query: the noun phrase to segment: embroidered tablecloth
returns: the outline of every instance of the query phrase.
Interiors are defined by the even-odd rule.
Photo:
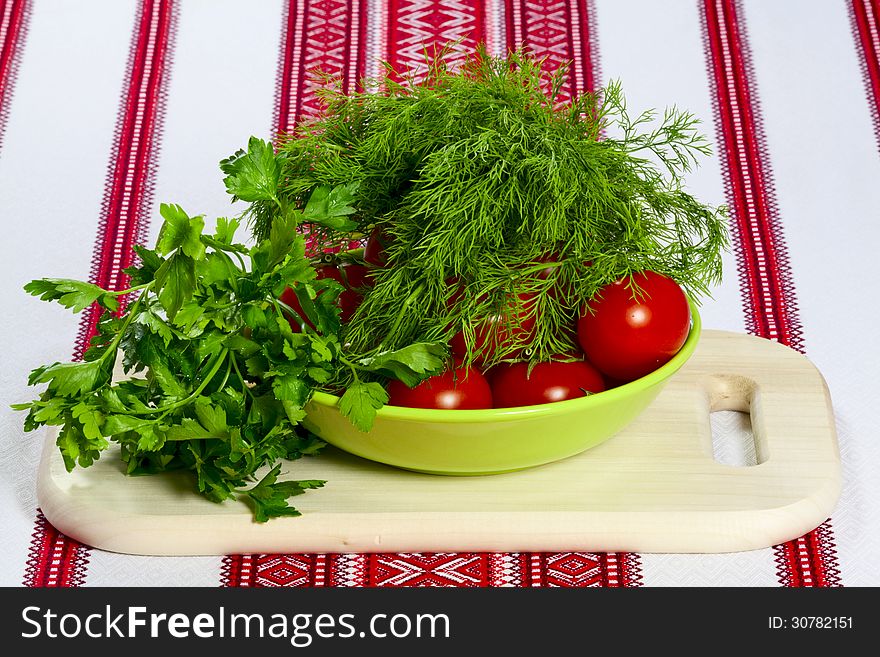
[[[263,0],[107,0],[73,3],[56,0],[0,0],[0,260],[2,291],[0,405],[0,584],[57,587],[104,585],[290,586],[623,587],[680,585],[815,586],[880,585],[880,444],[870,410],[879,392],[880,351],[873,341],[880,314],[871,299],[880,222],[880,8],[878,0],[822,1],[652,0]],[[748,332],[804,351],[825,374],[834,400],[844,472],[843,494],[833,516],[809,534],[785,544],[752,552],[716,555],[553,553],[292,554],[186,558],[139,557],[109,553],[79,544],[54,530],[37,509],[35,478],[43,434],[23,434],[22,417],[7,406],[31,398],[26,375],[35,365],[79,356],[94,326],[94,316],[76,317],[25,295],[21,285],[38,276],[81,278],[120,289],[133,244],[156,239],[158,202],[174,202],[212,217],[231,211],[216,163],[256,135],[270,137],[320,109],[309,72],[317,67],[340,76],[347,89],[379,74],[382,59],[395,65],[418,64],[425,46],[459,39],[459,53],[484,40],[493,54],[523,45],[555,64],[571,62],[566,93],[572,95],[620,78],[632,109],[677,105],[697,113],[715,146],[713,155],[688,180],[690,191],[705,202],[730,206],[732,241],[723,283],[702,309],[704,326]],[[742,417],[716,413],[716,433],[741,431]]]

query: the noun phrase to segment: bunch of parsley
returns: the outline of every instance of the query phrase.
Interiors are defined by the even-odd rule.
[[[252,248],[234,242],[238,219],[218,219],[214,234],[204,234],[204,216],[189,217],[179,205],[161,205],[163,223],[155,249],[135,247],[141,263],[125,272],[131,277],[131,288],[113,292],[85,282],[63,279],[38,279],[24,286],[27,292],[79,312],[97,303],[103,311],[96,335],[82,362],[58,363],[37,368],[29,376],[30,385],[47,384],[39,398],[13,407],[28,412],[24,427],[29,431],[45,425],[59,426],[57,443],[68,469],[90,466],[113,441],[119,443],[128,474],[147,474],[176,470],[192,471],[199,492],[215,502],[238,496],[251,504],[256,521],[299,514],[287,498],[324,485],[322,480],[278,481],[283,460],[316,454],[325,444],[300,424],[313,391],[346,386],[338,407],[361,431],[369,430],[377,409],[388,400],[380,378],[396,377],[411,385],[443,368],[445,348],[431,343],[411,344],[400,350],[351,355],[340,341],[337,298],[343,288],[333,279],[319,279],[306,253],[303,233],[315,226],[337,229],[349,227],[353,189],[346,185],[316,188],[305,204],[283,204],[278,195],[280,164],[271,144],[253,137],[247,148],[221,163],[228,192],[242,201],[276,203],[272,229]],[[296,291],[304,317],[278,299],[288,285]],[[290,321],[304,325],[301,333],[292,331]],[[256,472],[266,466],[268,470],[259,481]],[[121,299],[131,299],[122,312]]]

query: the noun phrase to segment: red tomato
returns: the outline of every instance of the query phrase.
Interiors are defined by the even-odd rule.
[[[574,361],[570,362],[548,362],[536,364],[529,375],[529,365],[525,362],[499,365],[493,373],[491,386],[494,406],[500,408],[526,406],[556,402],[585,396],[587,392],[596,393],[604,391],[606,387],[601,373],[586,361]]]
[[[534,336],[536,318],[530,307],[533,302],[534,295],[524,294],[519,296],[523,303],[522,309],[517,316],[509,320],[500,314],[489,317],[475,329],[474,349],[476,354],[474,361],[478,365],[492,359],[497,351],[504,350],[515,342],[528,344]],[[453,355],[460,358],[464,357],[467,352],[464,332],[460,331],[454,335],[449,344]],[[512,329],[507,326],[508,320],[512,325]],[[518,354],[507,354],[514,357]]]
[[[634,282],[643,292],[642,298],[634,298],[624,279],[603,287],[589,305],[593,312],[585,308],[578,321],[578,340],[588,359],[607,376],[625,383],[644,376],[666,363],[677,353],[687,338],[690,326],[690,310],[685,294],[674,280],[652,271],[647,271],[634,275]]]
[[[351,290],[360,290],[364,288],[368,288],[374,286],[374,281],[369,269],[362,265],[354,263],[349,263],[341,266],[341,270],[344,275],[345,280],[344,285]]]
[[[385,251],[386,247],[390,244],[393,238],[377,226],[372,231],[365,244],[363,258],[366,263],[375,267],[384,267],[387,263],[387,255]]]
[[[362,290],[373,286],[374,282],[369,273],[369,269],[362,265],[351,263],[340,266],[344,279],[343,285],[347,288],[339,295],[338,302],[340,309],[340,321],[344,324],[349,321],[360,304],[363,300]]]
[[[482,409],[491,408],[493,403],[491,389],[482,374],[474,368],[459,367],[427,379],[411,389],[399,380],[392,380],[388,387],[389,405],[433,409]]]
[[[338,303],[340,310],[339,319],[342,324],[347,323],[351,318],[363,299],[362,295],[352,290],[345,290],[338,296]]]
[[[329,278],[335,280],[341,284],[345,285],[345,282],[342,274],[338,267],[331,265],[323,265],[316,268],[316,279],[325,279]]]

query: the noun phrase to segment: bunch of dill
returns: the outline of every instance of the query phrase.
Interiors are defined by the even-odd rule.
[[[322,248],[338,247],[379,227],[389,239],[388,266],[375,273],[375,284],[345,330],[345,339],[356,350],[395,349],[420,340],[446,340],[462,329],[471,360],[477,329],[486,318],[500,316],[513,323],[535,314],[537,333],[529,345],[511,343],[495,354],[495,361],[522,350],[533,363],[570,353],[575,344],[571,329],[578,314],[601,286],[645,269],[671,276],[696,300],[721,279],[721,252],[727,244],[724,209],[705,205],[684,190],[682,177],[709,148],[692,114],[672,108],[658,118],[652,110],[630,118],[619,83],[560,103],[565,68],[549,74],[543,61],[519,52],[493,59],[482,47],[454,71],[444,64],[444,52],[429,60],[426,76],[389,70],[374,93],[325,92],[327,112],[280,143],[281,191],[294,204],[320,185],[351,185],[355,190],[355,230],[319,227],[314,236]],[[251,208],[254,234],[265,235],[272,224],[272,210]]]

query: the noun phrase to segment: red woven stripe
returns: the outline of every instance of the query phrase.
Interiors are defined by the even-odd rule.
[[[285,92],[291,88],[292,62],[294,50],[293,45],[293,35],[296,28],[297,12],[297,0],[291,0],[284,5],[278,69],[276,80],[275,105],[275,115],[273,119],[273,134],[280,134],[288,131],[288,118],[290,114],[290,101],[289,94]]]
[[[601,586],[611,588],[637,587],[642,585],[641,555],[633,553],[608,553],[599,555],[602,578]]]
[[[880,3],[876,0],[850,0],[848,6],[852,28],[861,67],[878,147],[880,149]]]
[[[477,44],[486,40],[486,19],[484,2],[477,0],[453,0],[442,2],[425,2],[421,0],[394,0],[388,4],[388,47],[385,58],[394,71],[403,71],[409,68],[424,68],[426,50],[430,53],[454,41],[460,41],[448,60],[455,62],[474,50]]]
[[[255,559],[253,555],[237,555],[224,558],[221,570],[221,586],[226,587],[253,587],[255,579]]]
[[[148,207],[149,185],[152,179],[152,165],[157,155],[154,141],[163,98],[160,89],[168,74],[169,42],[172,35],[175,7],[173,0],[144,0],[139,9],[127,73],[127,79],[118,122],[102,207],[98,243],[92,265],[91,280],[97,284],[110,289],[124,289],[128,281],[122,270],[132,264],[134,256],[132,248],[139,229],[147,224],[142,217]],[[96,330],[101,310],[94,305],[84,316],[74,357],[81,358]]]
[[[83,584],[90,551],[86,547],[58,532],[45,518],[42,513],[38,512],[25,572],[23,584],[28,587],[77,587]]]
[[[705,43],[710,78],[713,84],[717,131],[724,146],[726,189],[733,220],[732,228],[747,328],[750,332],[803,351],[802,327],[799,319],[795,289],[781,223],[774,199],[774,186],[761,125],[760,109],[754,87],[750,53],[739,3],[734,0],[702,0],[700,4],[704,25]],[[784,586],[839,586],[840,582],[833,536],[828,523],[798,540],[774,548],[779,580]]]
[[[31,0],[1,0],[0,5],[0,148],[2,148],[3,138],[12,96],[14,90],[18,67],[22,54],[31,12]]]
[[[540,57],[545,57],[551,70],[563,64],[569,64],[568,92],[560,99],[564,101],[587,91],[594,91],[600,78],[598,55],[598,42],[596,38],[596,12],[591,0],[505,0],[507,16],[507,45],[509,49],[525,48]],[[559,48],[560,41],[567,45],[564,49]]]
[[[344,90],[354,90],[364,76],[364,53],[366,34],[366,15],[369,4],[364,0],[290,0],[284,5],[283,24],[276,88],[276,104],[273,121],[273,135],[290,133],[298,122],[319,113],[323,107],[315,92],[321,85],[314,74],[318,71],[331,74],[341,80]]]
[[[775,559],[780,583],[787,587],[834,587],[841,586],[839,567],[830,522],[826,522],[815,530],[795,540],[779,546],[775,550]]]
[[[134,257],[132,246],[145,234],[147,227],[146,213],[150,207],[161,120],[164,113],[164,91],[168,81],[177,8],[174,0],[143,0],[138,9],[126,73],[126,78],[109,166],[90,278],[91,282],[110,289],[125,289],[129,281],[120,270],[131,265]],[[76,586],[83,582],[89,549],[59,533],[38,513],[25,579],[25,586]],[[99,314],[98,307],[92,307],[83,315],[73,357],[81,358],[96,330]]]

